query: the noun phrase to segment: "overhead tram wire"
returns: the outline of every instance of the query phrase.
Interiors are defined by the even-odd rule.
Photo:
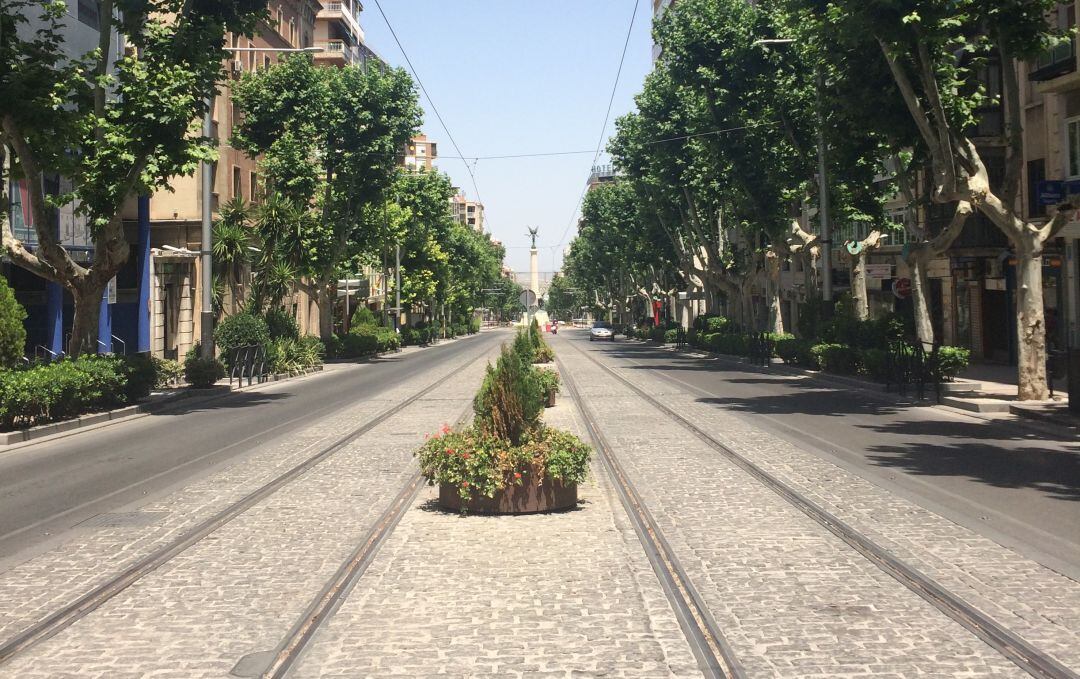
[[[595,167],[598,158],[602,149],[606,131],[625,60],[633,28],[641,0],[635,0],[634,6],[620,58],[618,67],[597,145],[593,157],[592,166]],[[573,212],[563,233],[558,243],[550,247],[557,248],[564,244],[568,233],[581,207],[588,188],[587,184],[583,188]]]
[[[467,156],[463,153],[453,137],[432,98],[428,92],[410,59],[380,3],[379,0],[374,1],[394,40],[402,54],[412,74],[432,109],[441,126],[464,165],[470,177],[478,203],[483,203],[475,177],[473,169],[466,160]]]

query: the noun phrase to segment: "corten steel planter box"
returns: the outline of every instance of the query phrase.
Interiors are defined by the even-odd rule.
[[[546,402],[546,407],[554,407],[556,404],[556,392],[554,389],[550,389],[547,391]]]
[[[565,485],[557,481],[548,481],[539,486],[531,482],[526,482],[519,486],[510,484],[490,498],[480,495],[466,502],[461,499],[456,486],[440,483],[439,494],[439,505],[446,510],[485,514],[525,514],[547,512],[571,509],[577,505],[577,484]]]

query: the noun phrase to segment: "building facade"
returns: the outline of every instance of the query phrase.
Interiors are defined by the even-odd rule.
[[[484,233],[484,207],[482,203],[468,200],[463,194],[459,193],[451,198],[452,213],[455,220],[461,224],[467,226],[480,233]]]

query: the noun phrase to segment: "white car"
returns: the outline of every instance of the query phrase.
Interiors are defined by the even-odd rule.
[[[597,322],[591,327],[589,341],[599,340],[601,341],[605,340],[614,342],[615,338],[615,334],[610,324],[603,322]]]

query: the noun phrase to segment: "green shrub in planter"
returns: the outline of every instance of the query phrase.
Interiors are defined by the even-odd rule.
[[[207,388],[213,386],[217,381],[225,376],[226,372],[224,364],[216,358],[204,359],[199,357],[199,347],[197,343],[191,352],[190,350],[184,362],[184,370],[185,378],[190,385],[195,388]]]
[[[663,327],[656,327],[651,329],[650,334],[650,339],[657,342],[661,342],[661,343],[665,341],[666,333],[668,332],[667,328]]]
[[[534,362],[536,355],[536,350],[531,338],[529,331],[525,329],[519,329],[511,346],[513,351],[524,363],[529,364]]]
[[[939,360],[940,370],[943,378],[950,380],[955,378],[968,366],[970,358],[970,350],[962,347],[948,346],[942,346],[939,350]]]
[[[811,348],[811,352],[817,365],[818,369],[837,374],[854,374],[858,372],[859,362],[858,350],[845,345],[833,343],[816,344]]]
[[[415,346],[420,344],[420,331],[410,327],[402,327],[400,334],[401,342],[403,346]]]
[[[546,400],[548,393],[553,390],[556,394],[560,392],[561,387],[561,383],[557,372],[549,369],[537,368],[535,371],[536,382],[540,393],[541,399]]]
[[[677,342],[678,336],[678,329],[669,329],[664,331],[663,340],[664,343],[673,344]]]
[[[267,323],[263,318],[247,313],[240,313],[224,318],[214,331],[214,339],[223,362],[227,368],[231,367],[232,355],[235,348],[246,346],[260,346],[267,347],[270,343],[270,335]]]
[[[469,319],[468,326],[468,334],[474,334],[480,332],[481,324],[481,320],[474,317]]]
[[[0,371],[0,424],[6,429],[22,428],[70,418],[86,413],[116,407],[126,402],[128,368],[122,360],[116,357],[91,355],[72,360],[63,360],[25,370]]]
[[[488,366],[484,381],[474,400],[474,410],[476,426],[483,433],[509,442],[513,445],[520,445],[528,433],[536,429],[540,414],[544,408],[535,372],[516,350],[504,345],[495,367]]]
[[[295,340],[299,339],[300,335],[299,325],[293,315],[280,308],[271,308],[264,313],[263,318],[266,323],[270,339],[278,339],[285,338]]]
[[[26,333],[23,322],[27,315],[25,310],[15,297],[5,278],[0,275],[0,367],[15,367],[24,356],[26,340]]]

